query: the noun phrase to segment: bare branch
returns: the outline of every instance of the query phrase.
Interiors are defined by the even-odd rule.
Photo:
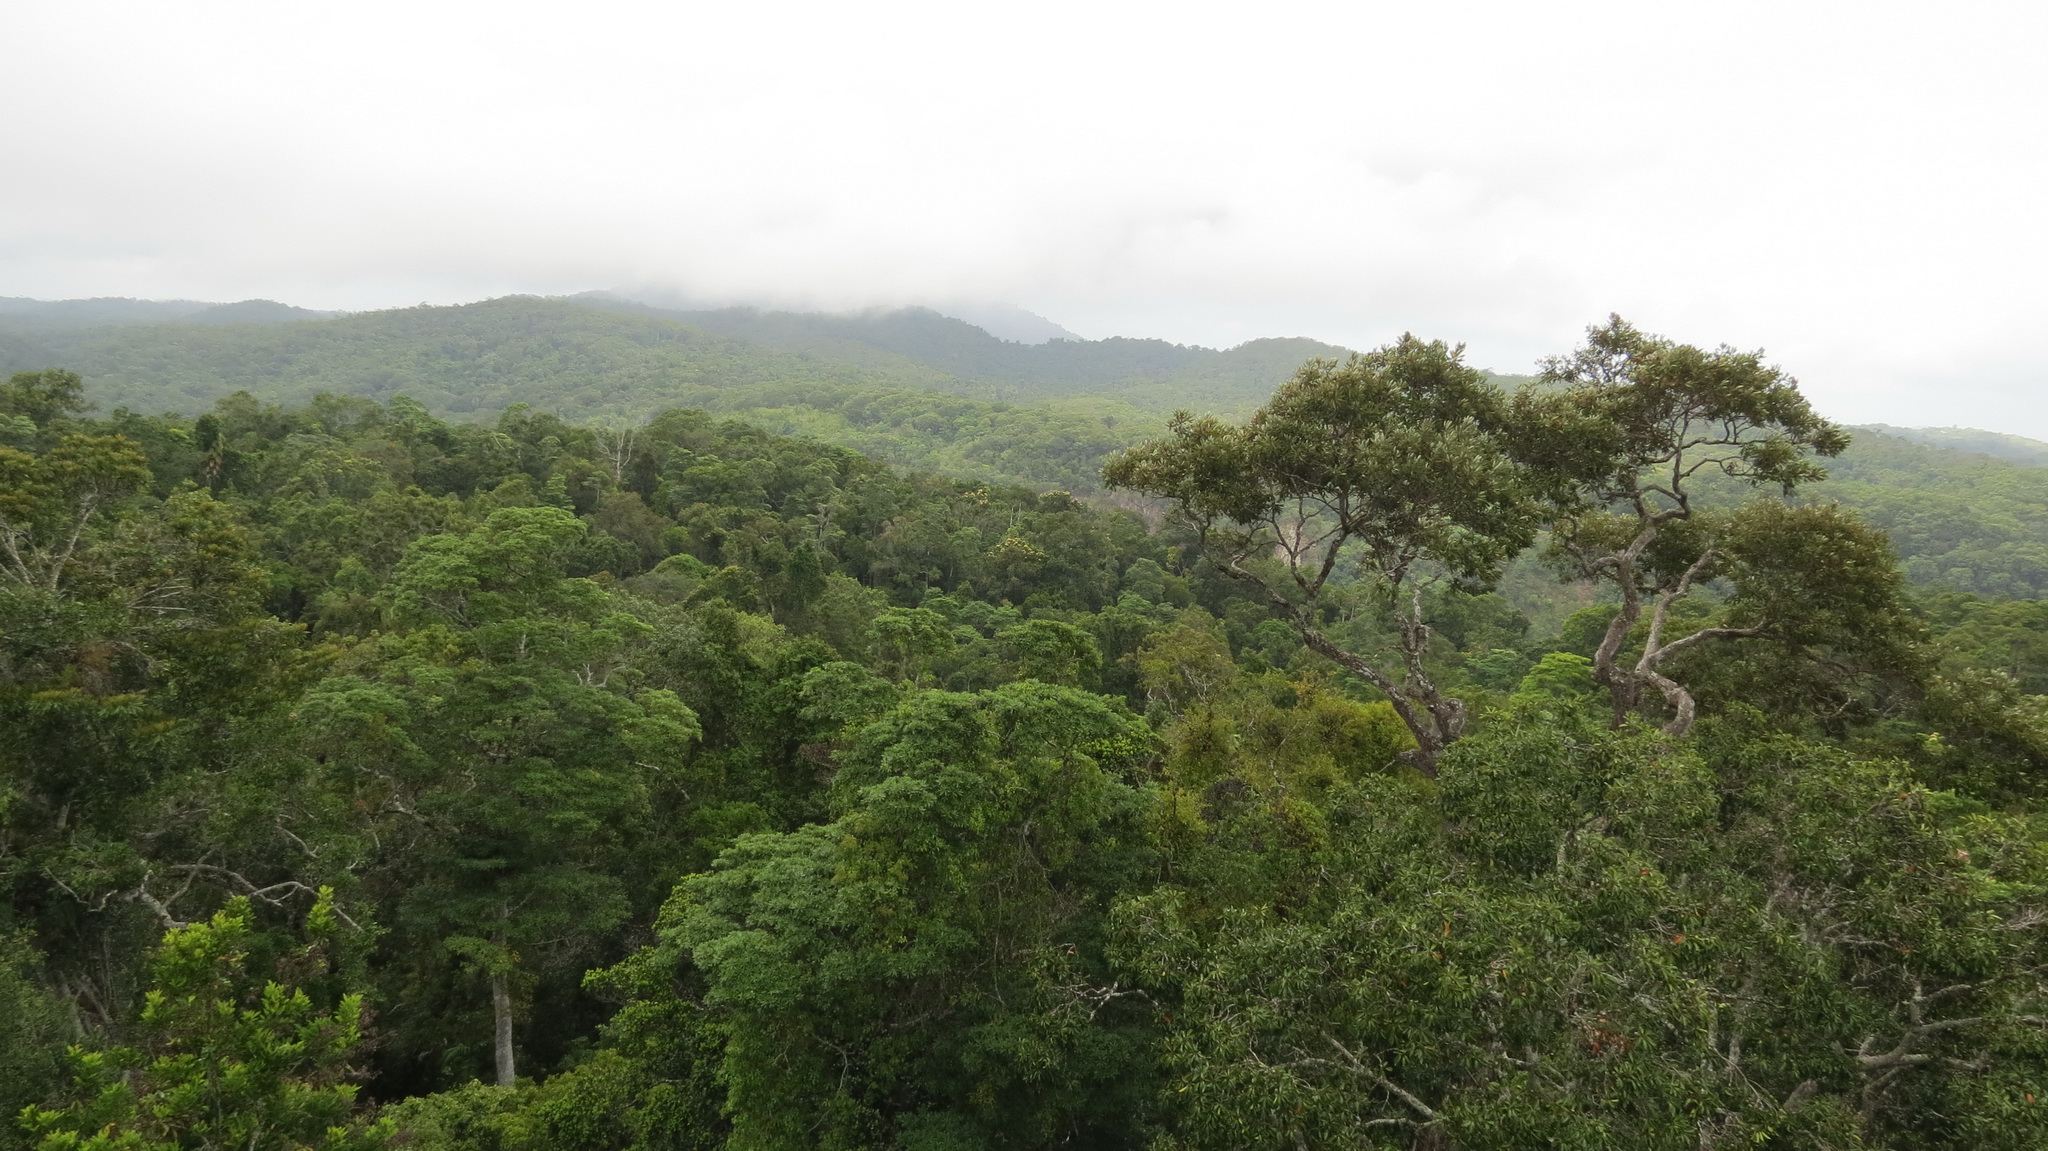
[[[1353,1052],[1328,1032],[1323,1032],[1323,1036],[1344,1058],[1350,1069],[1384,1089],[1415,1111],[1427,1122],[1435,1122],[1441,1119],[1440,1114],[1417,1097],[1394,1083],[1379,1072],[1363,1063]]]

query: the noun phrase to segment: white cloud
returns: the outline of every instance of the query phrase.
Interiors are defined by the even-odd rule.
[[[1468,341],[1476,361],[1509,370],[1566,345],[1609,309],[1683,339],[1766,347],[1842,418],[1971,423],[2048,436],[2037,329],[2046,243],[2036,203],[2048,169],[2048,80],[2032,58],[2048,17],[2025,4],[1013,4],[178,4],[23,1],[0,14],[11,63],[1,75],[0,294],[278,297],[313,306],[361,307],[654,282],[705,295],[843,307],[949,299],[1013,299],[1087,335],[1144,334],[1224,346],[1260,334],[1308,334],[1360,346],[1409,330]]]

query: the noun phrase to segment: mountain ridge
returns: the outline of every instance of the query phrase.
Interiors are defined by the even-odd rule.
[[[1259,404],[1308,357],[1349,355],[1344,348],[1304,338],[1261,339],[1223,350],[1136,338],[1020,344],[925,307],[845,316],[738,308],[686,312],[617,299],[510,296],[472,303],[324,316],[269,302],[201,306],[189,301],[152,313],[137,301],[112,301],[101,309],[120,321],[88,327],[69,322],[79,308],[42,312],[67,317],[63,323],[0,321],[0,359],[9,370],[69,365],[87,376],[94,396],[142,410],[192,410],[243,387],[278,401],[323,390],[378,397],[409,389],[428,406],[457,417],[515,402],[559,407],[565,416],[623,417],[667,405],[678,384],[798,379],[940,391],[993,402],[1028,403],[1063,399],[1119,402],[1161,415],[1186,406],[1233,416]],[[511,386],[508,378],[534,385],[553,368],[586,377],[579,387]],[[625,377],[647,386],[638,398],[617,386]],[[714,371],[697,356],[674,354],[687,347],[719,361]]]
[[[2048,467],[2048,442],[2011,434],[1957,426],[1908,428],[1882,424],[1860,425],[1859,430],[1866,430],[1947,450],[1983,455],[2031,467]]]

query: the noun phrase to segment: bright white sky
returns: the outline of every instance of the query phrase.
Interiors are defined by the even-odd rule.
[[[0,295],[276,298],[313,307],[361,308],[639,285],[671,286],[701,298],[833,307],[961,300],[1012,300],[1087,336],[1144,335],[1224,347],[1260,335],[1310,335],[1362,348],[1406,331],[1467,342],[1478,365],[1520,371],[1611,310],[1684,341],[1767,348],[1838,420],[1982,426],[2048,438],[2047,312],[2048,6],[2038,3],[1230,3],[519,3],[14,0],[0,7]]]

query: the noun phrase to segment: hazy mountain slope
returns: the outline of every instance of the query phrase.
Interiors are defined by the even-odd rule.
[[[112,297],[52,301],[0,296],[0,328],[18,331],[64,330],[135,324],[154,324],[172,322],[219,305],[203,301],[181,300],[146,300]]]
[[[877,374],[703,332],[675,321],[598,310],[558,301],[512,297],[458,307],[427,307],[352,315],[331,320],[282,324],[156,325],[45,335],[40,341],[50,354],[86,376],[98,403],[144,410],[203,410],[221,395],[244,389],[272,401],[300,400],[322,391],[385,398],[403,392],[444,413],[491,412],[520,401],[577,418],[639,416],[677,403],[678,389],[690,386],[733,387],[768,382],[873,383]]]
[[[875,454],[899,465],[971,478],[1091,492],[1106,453],[1160,427],[1158,418],[1116,401],[1077,397],[1022,407],[939,394],[951,378],[877,348],[840,362],[703,331],[674,319],[527,297],[455,307],[406,309],[301,323],[209,325],[186,323],[47,333],[29,341],[0,330],[0,368],[10,371],[61,365],[81,371],[100,410],[201,412],[233,392],[246,391],[267,402],[300,402],[322,392],[381,399],[405,393],[444,415],[486,417],[522,402],[578,420],[637,420],[669,407],[694,407],[745,418],[771,430],[808,434]]]
[[[1162,378],[1190,361],[1216,352],[1153,340],[1054,341],[1031,346],[1000,340],[971,324],[921,307],[854,315],[772,312],[744,309],[668,313],[695,326],[768,346],[841,358],[862,347],[902,356],[982,394],[995,396],[1005,389],[1033,393],[1111,392],[1128,383]]]
[[[2033,467],[2048,467],[2048,442],[2013,435],[1963,427],[1919,428],[1903,428],[1878,424],[1867,426],[1867,430],[1936,447],[1982,454]]]
[[[1347,358],[1350,350],[1307,338],[1265,338],[1186,362],[1158,381],[1127,385],[1117,393],[1137,407],[1163,412],[1186,408],[1234,415],[1246,413],[1265,401],[1279,384],[1288,380],[1309,358]]]
[[[1942,448],[1862,428],[1846,455],[1829,463],[1830,481],[1810,489],[1813,497],[1840,499],[1889,534],[1913,581],[1987,594],[2032,597],[2048,594],[2048,470],[1978,454]]]
[[[180,322],[197,324],[270,323],[281,323],[332,318],[340,313],[303,308],[265,299],[250,299],[241,301],[210,306],[185,318]]]
[[[1153,339],[1053,340],[1030,345],[1001,340],[972,324],[921,307],[847,315],[781,312],[739,308],[710,311],[674,311],[595,294],[579,298],[579,302],[683,320],[693,326],[767,346],[885,370],[914,373],[943,389],[982,398],[1019,401],[1078,395],[1122,399],[1138,407],[1163,413],[1187,406],[1234,413],[1257,405],[1307,358],[1347,356],[1348,349],[1304,338],[1257,340],[1225,352]]]
[[[178,324],[274,323],[332,318],[340,313],[308,309],[264,299],[252,299],[229,303],[182,300],[160,301],[114,298],[48,301],[19,298],[0,298],[0,331],[35,341],[42,337],[115,327]]]
[[[888,376],[893,383],[957,391],[964,382],[957,374],[900,351],[892,344],[915,341],[863,339],[873,331],[858,318],[805,313],[765,312],[749,308],[689,311],[655,307],[593,294],[575,298],[572,302],[595,310],[635,315],[745,342],[758,347],[815,358],[820,361]],[[929,326],[939,342],[999,342],[971,325],[929,312]]]
[[[0,373],[10,373],[23,370],[31,370],[56,364],[60,358],[58,354],[45,347],[42,341],[0,326]]]
[[[12,371],[62,363],[86,374],[103,403],[145,410],[195,410],[236,389],[283,401],[325,391],[381,397],[405,391],[440,411],[458,414],[526,402],[577,418],[620,417],[665,407],[684,385],[726,388],[795,381],[938,390],[986,400],[1028,403],[1064,398],[1118,400],[1162,415],[1183,406],[1235,415],[1258,404],[1307,357],[1346,355],[1342,348],[1306,339],[1259,340],[1225,352],[1139,338],[1016,344],[925,308],[843,317],[736,309],[699,312],[666,311],[620,301],[511,298],[458,307],[400,309],[308,322],[314,314],[267,301],[196,307],[173,323],[9,330],[1,326],[0,366]],[[113,301],[106,314],[134,319],[136,301]]]

